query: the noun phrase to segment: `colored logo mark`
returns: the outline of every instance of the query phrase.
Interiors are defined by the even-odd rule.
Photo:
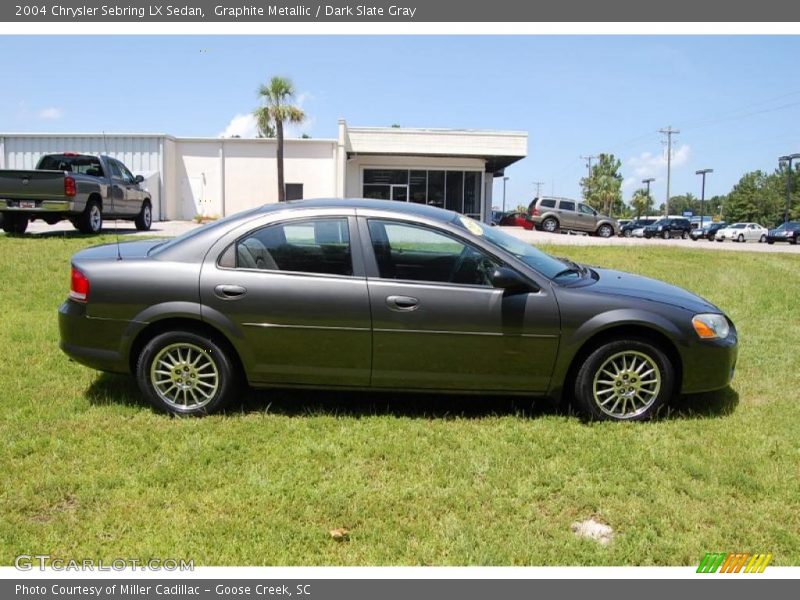
[[[763,573],[772,558],[772,553],[758,553],[754,554],[744,553],[707,553],[701,561],[697,569],[696,573]]]

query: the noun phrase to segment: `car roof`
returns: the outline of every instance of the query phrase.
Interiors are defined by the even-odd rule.
[[[427,205],[410,202],[395,202],[379,199],[349,198],[317,198],[319,199],[298,200],[279,203],[266,204],[261,207],[260,212],[267,213],[291,209],[339,208],[389,211],[426,218],[443,222],[450,222],[456,214],[452,211]]]

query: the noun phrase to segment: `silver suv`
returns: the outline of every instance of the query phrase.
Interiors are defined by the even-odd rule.
[[[529,213],[536,227],[549,232],[555,232],[560,229],[587,232],[606,238],[616,235],[619,231],[619,225],[616,219],[599,213],[588,205],[571,199],[551,197],[542,197],[533,199],[529,206]]]

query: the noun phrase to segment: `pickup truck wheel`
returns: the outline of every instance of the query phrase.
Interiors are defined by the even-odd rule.
[[[136,374],[140,389],[156,408],[177,415],[200,416],[218,411],[235,396],[239,387],[237,372],[230,358],[220,346],[210,339],[187,331],[168,331],[157,336],[146,344],[137,361]]]
[[[5,214],[2,223],[2,229],[8,234],[24,234],[27,228],[29,221],[27,216],[15,214]]]
[[[77,227],[80,232],[88,234],[96,234],[101,232],[103,219],[99,203],[93,199],[87,205],[84,211],[77,220]]]
[[[152,209],[149,201],[144,201],[141,209],[135,220],[136,229],[140,231],[147,231],[150,229],[152,220]]]

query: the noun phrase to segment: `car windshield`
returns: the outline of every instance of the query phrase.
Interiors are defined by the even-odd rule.
[[[800,223],[794,222],[787,222],[779,225],[777,229],[779,230],[800,231]]]
[[[567,275],[580,276],[581,270],[572,263],[559,260],[508,234],[497,228],[491,227],[468,217],[458,215],[453,222],[475,235],[482,238],[491,244],[511,254],[550,279],[561,278]]]

